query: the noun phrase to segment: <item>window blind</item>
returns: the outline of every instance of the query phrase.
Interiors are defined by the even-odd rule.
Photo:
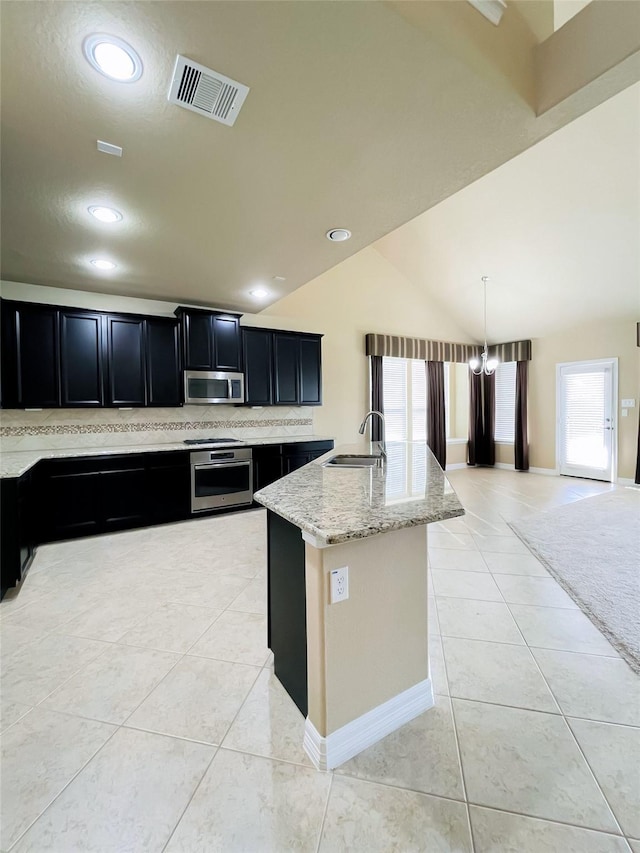
[[[407,373],[407,359],[391,358],[384,358],[383,365],[383,395],[386,436],[386,441],[407,441],[407,411],[408,393],[406,377]]]
[[[495,441],[508,442],[515,442],[515,394],[516,362],[503,362],[498,365],[495,376]]]
[[[383,400],[386,429],[386,437],[388,441],[426,441],[427,385],[425,363],[419,360],[385,357],[383,369]]]
[[[569,464],[605,468],[607,463],[607,452],[604,427],[605,396],[606,390],[604,371],[567,374],[564,378],[564,390],[562,434],[565,462]]]

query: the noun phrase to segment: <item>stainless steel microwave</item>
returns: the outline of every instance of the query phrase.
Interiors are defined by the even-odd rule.
[[[239,404],[244,403],[244,375],[240,373],[223,371],[185,371],[184,375],[185,387],[185,404]]]

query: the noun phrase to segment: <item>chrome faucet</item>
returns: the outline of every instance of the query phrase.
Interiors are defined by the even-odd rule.
[[[359,434],[364,435],[365,433],[367,423],[372,415],[377,415],[380,419],[382,437],[380,443],[382,456],[386,457],[387,453],[385,435],[385,421],[384,416],[380,411],[374,410],[370,410],[367,414],[360,425],[359,430]]]

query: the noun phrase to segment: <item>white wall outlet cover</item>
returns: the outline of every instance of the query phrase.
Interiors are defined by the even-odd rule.
[[[338,568],[330,571],[330,599],[332,604],[337,602],[346,600],[349,598],[348,575],[348,566]]]
[[[623,399],[621,402],[621,408],[625,409],[626,408],[634,408],[635,406],[635,399],[631,398],[627,398],[629,399]]]
[[[628,417],[628,408],[627,410],[626,408],[622,410],[622,417]]]

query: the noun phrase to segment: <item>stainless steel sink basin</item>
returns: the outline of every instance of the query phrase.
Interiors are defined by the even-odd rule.
[[[383,466],[384,462],[384,458],[379,455],[340,454],[330,458],[327,462],[323,463],[323,467],[371,468],[379,468]]]

